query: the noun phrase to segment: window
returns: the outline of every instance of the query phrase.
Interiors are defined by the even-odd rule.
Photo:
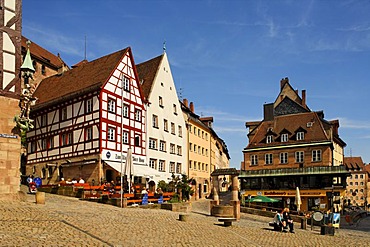
[[[302,151],[299,151],[295,152],[295,159],[297,163],[303,163],[304,161],[304,152]]]
[[[355,175],[355,179],[358,179],[358,175]]]
[[[204,139],[204,131],[202,131],[202,139]]]
[[[73,136],[72,132],[67,132],[69,133],[65,133],[61,134],[61,146],[65,146],[69,145],[73,143]]]
[[[54,147],[54,136],[50,137],[47,139],[47,149],[53,149]]]
[[[51,178],[53,173],[53,167],[52,166],[48,166],[47,171],[48,169],[48,178]]]
[[[178,126],[178,133],[179,137],[182,137],[182,126]]]
[[[159,160],[158,170],[161,171],[165,171],[165,161],[163,160]]]
[[[41,150],[46,150],[47,146],[47,139],[45,138],[41,140]]]
[[[273,156],[270,152],[270,154],[265,154],[265,164],[272,164],[273,162]]]
[[[107,135],[107,139],[110,141],[114,141],[115,139],[115,128],[111,127],[108,127]]]
[[[30,151],[31,153],[36,152],[37,149],[36,148],[37,144],[36,146],[36,141],[32,141],[30,144]]]
[[[177,109],[176,104],[173,104],[173,110],[175,115],[177,115]]]
[[[85,129],[85,140],[88,141],[92,140],[93,138],[93,131],[92,127],[89,127]]]
[[[296,136],[296,140],[304,140],[304,132],[297,132]]]
[[[321,150],[313,150],[312,153],[312,161],[315,162],[321,161]]]
[[[115,113],[115,103],[116,103],[114,99],[108,98],[108,112]]]
[[[63,107],[61,110],[61,119],[62,121],[67,120],[67,107]]]
[[[195,153],[197,149],[197,145],[194,144],[194,151]]]
[[[208,141],[208,134],[206,132],[205,136],[207,141]]]
[[[286,134],[282,134],[281,137],[281,142],[287,142],[288,140],[288,134],[284,133]]]
[[[160,95],[159,98],[159,106],[163,108],[163,99]]]
[[[171,134],[174,134],[175,136],[175,124],[171,122]]]
[[[363,179],[363,175],[360,175],[360,179]]]
[[[151,169],[156,169],[157,164],[157,160],[155,159],[150,159],[149,162],[149,167],[153,168]]]
[[[205,165],[206,164],[202,163],[202,171],[206,170],[205,169]]]
[[[134,143],[135,146],[140,147],[141,145],[141,139],[140,135],[136,134],[135,136]]]
[[[280,158],[280,163],[283,164],[287,164],[288,162],[288,153],[286,152],[281,153],[279,154]]]
[[[86,113],[91,113],[93,110],[93,101],[90,97],[90,99],[88,99],[85,101],[85,105]]]
[[[43,127],[47,125],[47,114],[43,114],[41,117],[41,125],[39,126]]]
[[[181,156],[182,154],[182,147],[178,145],[177,148],[177,155]]]
[[[123,90],[129,92],[130,90],[130,79],[127,77],[125,76],[124,75],[122,80],[123,82]]]
[[[124,144],[128,144],[129,142],[129,132],[125,131],[123,131],[122,134],[122,141]]]
[[[206,149],[202,148],[202,153],[200,154],[204,155],[205,154],[205,150]]]
[[[202,147],[198,146],[198,154],[201,154],[201,148]]]
[[[189,133],[192,133],[192,126],[191,125],[187,126],[189,127]]]
[[[207,158],[208,156],[208,149],[206,149],[206,152],[205,150],[206,153]]]
[[[41,71],[42,75],[46,75],[46,69],[45,65],[42,65]]]
[[[159,146],[160,151],[164,151],[165,153],[166,149],[166,142],[161,140],[160,143],[160,148]]]
[[[272,143],[273,137],[272,135],[268,135],[266,139],[266,143]]]
[[[189,169],[192,169],[192,161],[190,159],[189,164]]]
[[[192,143],[189,143],[189,151],[192,152],[193,151],[192,148]]]
[[[158,128],[158,116],[157,115],[153,115],[152,118],[152,123],[154,128]]]
[[[135,121],[141,122],[141,112],[142,114],[141,110],[137,109],[135,109]]]
[[[175,144],[171,143],[170,146],[170,152],[171,154],[175,154]]]
[[[166,119],[164,119],[164,131],[167,131],[168,133],[168,120]]]
[[[125,104],[123,106],[122,113],[123,117],[128,118],[129,118],[129,105]]]
[[[181,163],[177,163],[176,168],[176,173],[180,174],[181,172]]]
[[[258,165],[258,159],[257,155],[251,155],[251,165],[253,166],[254,165]]]
[[[170,162],[170,168],[169,166],[170,171],[168,172],[172,173],[175,173],[175,162]]]
[[[200,137],[200,133],[201,133],[199,128],[198,131],[198,137]]]
[[[157,140],[152,138],[149,138],[149,149],[157,149]]]

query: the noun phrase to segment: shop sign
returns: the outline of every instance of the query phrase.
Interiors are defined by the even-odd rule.
[[[0,133],[0,137],[3,138],[16,139],[19,137],[16,135],[7,134],[3,133]]]

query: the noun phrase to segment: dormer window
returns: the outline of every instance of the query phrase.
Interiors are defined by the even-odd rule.
[[[304,140],[304,132],[297,132],[296,136],[296,140]]]
[[[288,134],[284,133],[286,134],[282,134],[281,137],[281,142],[287,142],[288,140]]]
[[[272,143],[273,139],[273,136],[272,135],[268,135],[266,139],[266,143]]]

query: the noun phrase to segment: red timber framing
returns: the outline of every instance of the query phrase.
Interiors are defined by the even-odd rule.
[[[78,176],[79,171],[88,182],[94,181],[101,181],[104,177],[104,169],[118,169],[113,167],[108,168],[102,165],[106,164],[115,166],[121,153],[126,153],[127,149],[131,147],[134,159],[139,163],[145,165],[146,159],[146,126],[145,122],[146,112],[146,103],[139,82],[130,47],[89,62],[58,75],[43,79],[35,92],[38,101],[31,111],[31,119],[35,119],[35,128],[27,133],[28,151],[27,169],[38,175],[39,171],[52,166],[62,168],[64,176]],[[51,182],[59,181],[53,175],[45,179]],[[128,133],[122,146],[122,131]],[[122,106],[127,106],[124,117]],[[84,164],[88,164],[90,168],[86,168]]]
[[[34,143],[28,147],[28,163],[33,163],[43,161],[49,161],[76,156],[99,153],[99,102],[98,91],[94,91],[70,100],[44,109],[31,116],[35,121],[35,128],[28,133],[28,137],[29,143]],[[86,129],[92,129],[91,138],[86,139]],[[87,105],[92,101],[92,108],[87,111]],[[64,110],[66,108],[66,119],[63,118]],[[33,151],[30,147],[34,144]]]
[[[128,51],[125,56],[102,88],[100,95],[101,99],[100,103],[101,115],[101,152],[110,151],[117,153],[121,153],[121,144],[124,154],[130,146],[134,155],[141,156],[146,156],[146,144],[145,107],[142,94],[132,56],[131,51]],[[128,134],[128,141],[123,144],[123,132]]]

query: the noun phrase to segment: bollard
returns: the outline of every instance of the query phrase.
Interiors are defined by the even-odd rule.
[[[187,214],[180,214],[179,216],[179,220],[182,221],[186,222],[187,221],[189,220],[189,215]]]
[[[36,204],[45,204],[45,192],[36,192],[35,196],[36,200]]]

